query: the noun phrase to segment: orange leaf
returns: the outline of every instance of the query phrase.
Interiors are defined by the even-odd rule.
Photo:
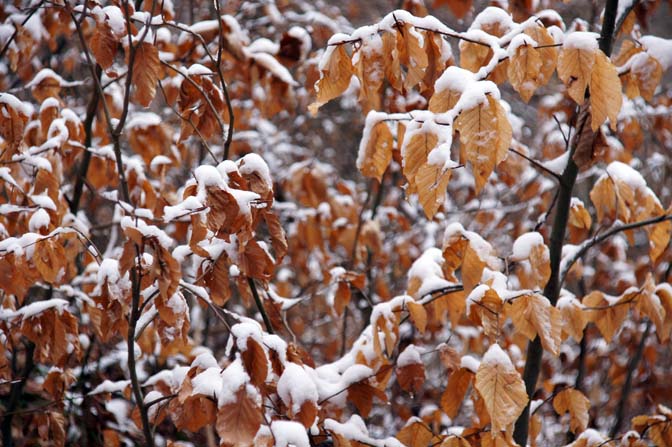
[[[323,56],[320,66],[320,78],[315,85],[315,89],[317,93],[316,101],[309,106],[310,112],[315,116],[320,107],[329,101],[341,95],[348,87],[354,70],[351,61],[350,57],[347,53],[343,44],[329,46]]]
[[[160,64],[158,48],[149,42],[144,42],[137,44],[133,66],[132,83],[135,89],[133,99],[139,104],[145,107],[149,106],[155,96],[157,83],[160,75]]]
[[[553,400],[553,406],[556,412],[561,415],[567,412],[570,414],[570,428],[573,433],[577,434],[583,432],[587,427],[589,419],[590,402],[586,396],[577,389],[569,388],[562,391],[555,396]]]

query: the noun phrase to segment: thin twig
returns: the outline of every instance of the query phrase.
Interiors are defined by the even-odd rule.
[[[646,340],[648,336],[652,326],[651,320],[647,320],[645,328],[634,356],[631,357],[628,363],[626,379],[623,385],[619,401],[617,406],[614,424],[611,429],[609,436],[613,438],[619,431],[623,422],[626,404],[632,388],[632,382],[633,376],[643,356],[643,352],[646,344]]]
[[[571,267],[581,258],[582,258],[589,249],[616,234],[621,232],[659,223],[670,220],[672,220],[672,214],[668,215],[663,215],[637,222],[615,226],[598,236],[596,236],[582,244],[579,250],[577,250],[569,260],[563,263],[564,267],[560,276],[560,285],[562,286]]]
[[[248,277],[248,284],[251,290],[254,299],[258,309],[262,316],[266,329],[266,330],[270,335],[275,333],[269,317],[265,310],[263,303],[259,295],[255,284],[253,278]]]
[[[523,158],[529,162],[535,167],[540,170],[548,174],[560,182],[560,175],[553,171],[548,168],[538,161],[524,154],[513,148],[509,148],[508,150],[514,153]]]

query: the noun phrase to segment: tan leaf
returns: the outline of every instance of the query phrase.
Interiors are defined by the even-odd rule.
[[[611,129],[616,130],[617,117],[622,105],[621,83],[616,68],[602,51],[598,50],[595,56],[595,61],[589,82],[592,120],[591,125],[593,131],[596,131],[605,120],[609,117]]]
[[[376,178],[380,182],[392,158],[394,143],[393,137],[389,128],[385,122],[379,121],[370,127],[369,124],[369,119],[367,116],[367,125],[365,128],[364,135],[360,144],[360,155],[356,163],[363,176]]]
[[[320,107],[329,101],[341,95],[348,88],[354,70],[349,56],[346,51],[345,45],[333,45],[328,48],[326,53],[323,57],[325,61],[320,68],[320,78],[315,85],[315,89],[317,93],[316,101],[309,106],[310,111],[314,116]]]
[[[137,44],[133,66],[132,81],[134,88],[133,100],[145,107],[149,106],[155,96],[157,83],[160,76],[160,64],[158,48],[149,42],[144,42]]]
[[[536,23],[525,28],[524,32],[535,40],[538,47],[546,47],[534,49],[540,56],[542,63],[540,70],[535,79],[539,86],[546,85],[550,80],[556,68],[558,60],[558,48],[555,47],[555,41],[548,31],[547,28],[536,22]]]
[[[580,342],[583,337],[583,333],[588,321],[587,316],[580,302],[575,297],[561,297],[558,301],[557,306],[562,318],[562,329],[563,337],[572,336],[576,342]]]
[[[588,319],[596,324],[600,332],[607,342],[610,343],[614,335],[627,317],[628,310],[628,306],[623,304],[619,304],[618,301],[613,299],[607,300],[604,294],[598,291],[594,291],[583,298],[582,303],[587,308]]]
[[[455,128],[460,132],[460,141],[464,146],[467,161],[471,163],[476,183],[476,193],[480,192],[496,165],[500,163],[507,155],[512,138],[512,129],[505,112],[499,101],[491,96],[487,96],[487,101],[461,113],[455,121]]]
[[[409,184],[409,188],[406,194],[410,194],[416,191],[416,184],[415,177],[421,166],[426,163],[427,158],[430,151],[435,148],[438,142],[438,136],[426,130],[421,129],[414,132],[410,135],[407,134],[404,139],[404,144],[402,148],[403,172]]]
[[[221,438],[221,442],[238,446],[244,446],[253,445],[253,441],[262,421],[262,410],[254,396],[252,396],[247,392],[245,384],[235,393],[235,397],[231,402],[221,406],[218,410],[217,415],[216,427],[217,433]]]
[[[510,425],[516,420],[527,404],[528,398],[525,388],[525,384],[506,353],[497,344],[493,344],[486,352],[475,376],[475,387],[483,398],[485,406],[491,418],[492,435],[493,439],[500,431],[507,431]]]
[[[242,360],[246,371],[250,377],[250,382],[254,385],[258,387],[265,382],[268,372],[268,360],[265,352],[262,346],[251,337],[248,337],[245,351],[241,353]]]
[[[484,284],[474,289],[467,299],[470,305],[468,315],[473,322],[483,327],[483,332],[491,341],[496,339],[499,336],[504,317],[504,303],[495,290]]]
[[[472,6],[472,0],[434,0],[434,8],[438,8],[445,5],[449,8],[452,13],[457,19],[461,19],[471,10]]]
[[[568,47],[566,43],[559,53],[557,69],[559,77],[567,87],[569,96],[579,105],[583,104],[585,95],[585,90],[591,79],[591,75],[596,59],[597,49],[581,47]]]
[[[434,436],[432,432],[426,424],[416,418],[406,425],[397,433],[396,438],[404,445],[408,447],[424,447],[432,444],[432,439]]]
[[[579,434],[585,430],[589,421],[590,402],[586,396],[578,390],[571,388],[567,388],[556,395],[553,400],[553,406],[556,412],[561,415],[569,412],[570,416],[570,430],[575,434]]]
[[[425,369],[423,363],[410,363],[396,368],[395,371],[399,385],[403,390],[411,393],[415,393],[419,392],[423,385],[425,380]]]
[[[656,288],[652,275],[648,273],[644,284],[641,288],[635,300],[635,308],[642,314],[648,317],[654,323],[658,337],[661,342],[665,342],[669,337],[669,332],[666,332],[666,318],[668,316],[662,302],[655,292]]]
[[[537,79],[537,75],[540,74],[543,62],[538,50],[536,50],[531,42],[524,41],[521,45],[516,48],[509,61],[507,73],[511,84],[516,91],[520,94],[523,101],[528,102],[531,97],[540,84]]]
[[[397,40],[396,33],[390,32],[383,32],[381,37],[383,45],[383,53],[387,56],[384,60],[385,64],[384,70],[385,74],[385,78],[392,88],[401,93],[403,92],[403,83],[402,76],[403,74],[400,63],[399,50],[397,46]]]
[[[424,334],[427,324],[427,312],[422,304],[414,301],[407,301],[406,305],[408,309],[410,317],[412,321],[420,333]]]
[[[630,77],[635,79],[639,93],[643,98],[650,102],[653,100],[653,96],[663,75],[663,67],[657,59],[647,54],[644,58],[640,59],[638,58],[638,63],[634,63],[630,68]]]
[[[444,41],[442,36],[436,33],[428,31],[421,32],[425,42],[424,49],[427,55],[428,64],[422,81],[423,87],[423,93],[426,91],[433,95],[434,85],[437,79],[445,70],[449,66],[454,62],[451,54],[450,46]]]
[[[404,82],[404,87],[408,90],[416,86],[424,77],[425,71],[428,65],[428,60],[427,55],[420,43],[422,37],[416,29],[409,23],[405,23],[397,27],[396,40],[400,63],[406,67],[406,76]]]
[[[362,417],[367,418],[373,406],[373,398],[376,397],[383,402],[387,402],[387,397],[383,391],[370,384],[366,381],[358,382],[350,385],[348,389],[348,400],[352,402],[360,413]]]
[[[382,44],[381,37],[376,33],[363,37],[359,47],[353,54],[353,58],[355,70],[355,75],[359,78],[360,86],[359,99],[365,112],[381,109],[381,94],[384,78],[384,69],[386,56],[382,54]]]
[[[451,418],[455,418],[457,415],[474,376],[474,373],[465,368],[460,368],[450,375],[445,391],[442,395],[440,404],[443,411]]]
[[[91,39],[91,50],[98,64],[105,70],[112,66],[117,50],[118,45],[119,43],[114,35],[110,26],[107,20],[97,21],[96,26]]]
[[[510,302],[511,310],[506,313],[511,316],[516,329],[532,341],[538,334],[540,338],[544,349],[556,356],[558,355],[561,341],[561,329],[562,317],[560,311],[551,305],[547,298],[539,294],[532,294],[514,298]]]
[[[455,435],[450,435],[443,440],[439,447],[471,447],[471,445],[465,438]]]
[[[443,204],[446,195],[448,183],[452,174],[452,170],[441,164],[433,164],[428,162],[420,166],[415,177],[415,183],[417,190],[420,203],[428,219],[432,219],[438,210]]]
[[[461,361],[460,355],[458,353],[454,348],[450,347],[444,343],[442,343],[439,348],[439,352],[440,358],[442,364],[446,369],[447,373],[449,376],[459,368]]]
[[[672,220],[668,220],[646,227],[649,235],[649,247],[650,245],[649,256],[654,263],[657,262],[668,246],[672,237]]]

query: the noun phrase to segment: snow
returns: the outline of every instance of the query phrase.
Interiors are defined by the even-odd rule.
[[[220,173],[216,167],[208,165],[203,165],[196,168],[194,172],[194,176],[199,184],[205,186],[223,186],[224,182]]]
[[[270,430],[275,441],[274,447],[310,447],[310,444],[305,427],[301,423],[290,421],[275,420],[271,424]]]
[[[509,29],[513,27],[514,23],[510,14],[502,9],[500,8],[491,6],[486,8],[476,16],[470,27],[470,30],[475,29],[481,29],[486,26],[491,26],[498,24],[500,29],[506,33]]]
[[[107,17],[107,21],[114,34],[118,37],[120,37],[126,34],[126,22],[123,13],[119,7],[115,6],[107,6],[103,8],[103,11]]]
[[[619,180],[625,183],[635,190],[643,189],[647,188],[646,182],[640,173],[639,173],[629,166],[619,161],[614,161],[607,166],[606,170],[608,175],[614,180]]]
[[[130,216],[125,216],[121,218],[120,224],[122,229],[131,228],[137,229],[144,237],[155,237],[164,248],[170,248],[175,241],[165,233],[165,232],[154,225],[147,225],[142,219],[134,218]]]
[[[160,125],[161,121],[160,116],[154,113],[150,112],[135,112],[132,116],[127,123],[126,127],[130,129],[146,129],[152,126],[156,126]]]
[[[426,250],[410,267],[407,274],[408,278],[416,278],[421,281],[421,285],[414,296],[419,299],[431,291],[436,290],[453,285],[453,283],[445,279],[442,271],[443,257],[443,252],[439,249],[434,247]]]
[[[226,385],[224,376],[226,369],[223,373],[219,366],[216,365],[208,368],[198,374],[191,380],[192,386],[192,395],[202,395],[215,398],[219,395],[221,401],[221,396],[218,392],[223,391]],[[232,394],[230,397],[235,398]]]
[[[563,48],[568,49],[577,49],[587,51],[595,51],[599,48],[598,43],[599,34],[592,32],[573,32],[565,36]]]
[[[283,82],[291,86],[298,86],[298,83],[293,78],[290,72],[275,58],[271,55],[264,53],[253,53],[249,56],[256,63],[270,72],[274,76]]]
[[[361,443],[375,447],[404,447],[404,445],[395,438],[387,438],[383,440],[374,439],[370,437],[364,421],[357,415],[352,415],[349,420],[343,423],[328,418],[324,420],[324,429],[330,432],[336,433],[349,440],[357,441]]]
[[[480,303],[486,292],[490,290],[490,286],[484,284],[480,284],[471,291],[466,300],[466,313],[469,317],[471,314],[471,309],[473,304]]]
[[[172,164],[172,160],[168,157],[163,155],[156,155],[152,160],[150,164],[151,169],[154,170],[158,169],[160,166],[164,166]]]
[[[507,55],[512,58],[516,53],[516,51],[519,47],[524,46],[536,47],[538,43],[527,34],[517,34],[512,40],[510,44],[507,48]]]
[[[48,108],[52,108],[60,109],[60,105],[58,100],[57,99],[53,97],[49,97],[44,100],[40,106],[40,110],[39,108],[40,113],[41,113]]]
[[[191,77],[200,76],[212,75],[214,73],[210,69],[201,64],[194,64],[189,67],[187,71],[187,75]]]
[[[273,182],[270,173],[269,167],[262,157],[255,153],[248,153],[243,158],[238,161],[238,166],[239,172],[243,175],[258,174],[267,185],[272,186]]]
[[[591,428],[587,429],[578,436],[577,440],[585,440],[587,446],[592,446],[590,447],[596,446],[602,444],[605,440],[603,436],[597,431]]]
[[[218,405],[219,407],[236,402],[236,394],[242,387],[246,387],[248,394],[253,394],[257,391],[250,392],[249,388],[255,389],[249,384],[250,377],[244,370],[241,360],[238,358],[228,366],[217,379],[221,384],[221,388],[219,392]]]
[[[419,349],[414,345],[410,344],[399,355],[396,363],[398,367],[402,367],[414,364],[422,364],[421,353]]]
[[[30,103],[21,101],[15,96],[8,93],[0,93],[0,104],[6,104],[6,105],[28,117],[32,116],[33,107]]]
[[[44,68],[37,73],[30,82],[26,84],[25,88],[30,88],[38,86],[40,83],[46,79],[51,79],[56,80],[56,82],[60,87],[68,83],[63,80],[64,79],[52,70],[48,68]]]
[[[305,370],[306,367],[288,361],[280,378],[277,383],[277,393],[288,408],[291,404],[292,413],[296,414],[300,411],[303,403],[307,401],[317,403],[319,397],[317,387]]]
[[[491,365],[493,364],[497,365],[501,365],[509,369],[513,369],[514,367],[508,355],[498,344],[493,344],[488,350],[484,356],[482,362],[483,363]]]
[[[48,228],[50,224],[50,217],[48,213],[43,209],[39,207],[32,215],[29,221],[29,231],[34,232],[39,232],[40,229],[44,228]]]
[[[123,392],[131,384],[130,380],[112,381],[105,379],[102,383],[95,387],[92,391],[87,394],[94,395],[104,393],[108,393]]]
[[[238,351],[243,351],[247,350],[247,344],[248,338],[252,338],[256,342],[261,345],[263,345],[262,331],[260,325],[255,321],[250,320],[236,324],[231,327],[231,333],[235,340]]]
[[[672,39],[665,39],[654,36],[648,35],[640,38],[639,41],[645,49],[647,53],[657,59],[661,65],[664,71],[672,66]]]
[[[357,168],[361,171],[366,155],[366,149],[371,137],[371,132],[378,123],[388,118],[388,114],[383,112],[379,112],[372,110],[366,115],[364,130],[360,142],[356,164]]]
[[[255,40],[247,47],[247,51],[254,53],[260,53],[277,54],[280,48],[279,44],[270,40],[266,38],[260,38]]]
[[[518,237],[515,241],[513,245],[511,260],[517,262],[527,259],[529,259],[531,250],[535,247],[544,244],[543,236],[537,232],[529,232]]]
[[[468,370],[474,373],[476,373],[479,367],[481,362],[474,357],[470,355],[466,355],[461,357],[461,362],[460,367]]]
[[[301,59],[305,58],[311,50],[312,46],[311,36],[306,29],[298,26],[293,26],[288,30],[287,34],[292,37],[301,41]]]

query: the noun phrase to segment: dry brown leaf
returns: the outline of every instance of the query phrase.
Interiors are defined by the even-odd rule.
[[[385,122],[379,121],[370,128],[370,133],[365,130],[364,136],[360,144],[360,148],[364,148],[364,152],[359,151],[362,155],[362,159],[358,161],[358,167],[363,176],[375,178],[380,182],[392,158],[394,143],[393,137],[389,128]]]
[[[265,381],[268,374],[268,360],[265,352],[262,346],[251,337],[248,337],[245,351],[241,352],[242,361],[246,371],[250,377],[250,382],[257,387],[261,386]]]
[[[588,322],[587,316],[580,302],[571,296],[570,298],[561,298],[558,302],[558,309],[560,312],[562,319],[562,329],[563,339],[570,335],[577,343],[581,341],[585,327]]]
[[[594,291],[583,298],[582,303],[587,308],[587,316],[589,320],[595,323],[598,329],[607,342],[610,343],[614,335],[626,318],[628,313],[628,306],[624,304],[619,304],[617,299],[607,300],[604,294],[598,291]]]
[[[578,434],[584,431],[587,427],[589,420],[590,401],[583,393],[578,390],[571,388],[567,388],[556,395],[553,400],[553,406],[556,412],[561,415],[569,412],[570,416],[570,429],[574,434]]]
[[[472,0],[434,0],[434,8],[438,8],[444,6],[448,6],[453,15],[458,19],[464,18],[467,13],[471,10],[472,6]]]
[[[509,60],[508,71],[509,80],[514,89],[520,94],[523,101],[528,102],[539,85],[536,79],[536,75],[539,74],[542,66],[542,60],[537,50],[531,45],[527,44],[523,44],[517,48]]]
[[[427,324],[427,312],[422,304],[414,301],[407,301],[406,305],[408,309],[410,317],[412,321],[420,333],[424,334]]]
[[[483,188],[494,169],[507,155],[512,139],[512,129],[505,112],[499,101],[491,96],[487,96],[487,101],[461,113],[455,121],[455,127],[460,133],[460,141],[464,146],[467,161],[471,163],[476,183],[475,188],[477,194]]]
[[[450,435],[443,440],[439,447],[471,447],[471,445],[465,438],[455,435]]]
[[[428,131],[420,130],[404,137],[404,144],[402,148],[403,172],[409,184],[407,195],[417,191],[416,180],[416,176],[421,166],[426,163],[429,152],[435,148],[438,142],[438,136]]]
[[[399,60],[406,68],[406,75],[404,81],[404,87],[409,90],[416,86],[424,77],[425,71],[428,65],[428,59],[424,49],[420,44],[422,37],[416,29],[410,23],[404,23],[397,27],[396,40],[396,44],[399,55]]]
[[[137,44],[133,66],[132,81],[134,88],[133,100],[145,107],[149,106],[155,96],[157,83],[160,77],[160,64],[158,48],[149,42],[144,42]]]
[[[450,375],[445,391],[442,395],[440,404],[443,411],[451,418],[455,418],[457,415],[474,376],[473,372],[465,368],[460,368]]]
[[[360,45],[353,55],[355,74],[359,78],[360,86],[359,99],[365,112],[372,110],[381,110],[381,95],[384,78],[385,64],[384,62],[387,57],[382,53],[382,43],[381,38],[377,33],[363,37]]]
[[[514,298],[510,302],[511,309],[506,313],[511,316],[516,329],[530,340],[532,340],[538,335],[540,338],[544,349],[556,356],[558,355],[561,341],[561,329],[562,317],[560,311],[551,305],[547,298],[538,294],[532,294]]]
[[[420,166],[415,176],[415,185],[417,189],[419,200],[427,218],[431,220],[442,205],[443,205],[447,190],[447,186],[452,173],[451,169],[439,164],[432,164],[428,162]]]
[[[404,445],[408,447],[424,447],[432,444],[432,439],[434,436],[432,432],[425,423],[417,419],[413,419],[412,422],[408,423],[397,433],[396,438]]]
[[[585,95],[585,91],[591,79],[591,75],[596,59],[596,51],[592,49],[574,48],[563,47],[559,54],[557,68],[559,78],[563,81],[567,88],[569,96],[579,105],[583,104]]]
[[[423,363],[409,363],[395,369],[397,380],[401,389],[410,393],[416,393],[420,391],[425,381],[425,369]]]
[[[348,87],[354,71],[350,57],[347,53],[344,45],[332,45],[327,51],[331,54],[323,56],[326,61],[320,71],[320,78],[315,85],[315,89],[317,93],[316,101],[309,106],[310,112],[315,116],[320,107],[329,101],[341,95]]]
[[[527,404],[528,398],[525,388],[525,384],[506,353],[497,344],[493,344],[486,352],[475,376],[475,387],[482,397],[491,420],[492,437],[497,436],[502,431],[508,431],[509,427],[516,420]]]
[[[250,395],[247,391],[245,384],[235,393],[235,399],[219,408],[217,412],[216,430],[223,443],[239,446],[245,446],[252,445],[255,436],[262,422],[262,410],[255,397]]]
[[[114,62],[115,57],[119,43],[106,19],[102,21],[97,21],[93,35],[91,38],[91,50],[98,64],[105,70],[111,67]]]
[[[602,51],[598,50],[595,56],[594,63],[589,82],[592,120],[591,125],[593,131],[595,131],[609,118],[612,130],[616,130],[617,119],[622,103],[621,82],[616,68]]]

